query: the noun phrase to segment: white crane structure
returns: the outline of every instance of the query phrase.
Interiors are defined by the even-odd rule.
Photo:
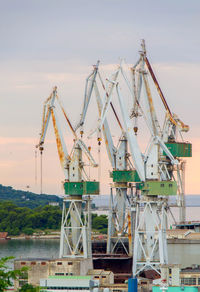
[[[134,211],[134,203],[132,205],[131,221],[132,225],[131,230],[135,226],[134,235],[133,268],[133,276],[139,275],[143,271],[147,269],[153,269],[160,274],[160,264],[168,264],[167,243],[166,235],[167,223],[168,197],[172,195],[177,196],[177,188],[179,191],[179,202],[183,203],[180,194],[184,193],[183,181],[181,173],[181,162],[180,157],[191,157],[191,144],[182,142],[177,142],[177,133],[187,132],[190,128],[182,123],[176,115],[171,113],[166,101],[157,81],[146,55],[145,43],[142,41],[142,48],[138,62],[131,68],[132,76],[132,86],[127,77],[121,64],[118,68],[107,81],[107,86],[102,85],[105,89],[105,94],[100,101],[96,78],[98,75],[102,84],[103,84],[99,71],[92,80],[96,95],[99,112],[99,120],[97,130],[98,138],[102,129],[103,131],[106,144],[113,169],[113,181],[117,182],[115,185],[117,191],[115,196],[117,203],[114,208],[113,196],[111,187],[111,201],[108,231],[108,252],[115,251],[111,245],[113,232],[119,224],[120,215],[123,214],[122,218],[123,226],[125,226],[125,213],[128,182],[135,183],[136,190],[140,192],[140,197],[132,196],[132,203],[136,201],[137,208],[136,215]],[[118,149],[113,148],[113,142],[108,140],[106,133],[108,133],[107,114],[110,107],[114,108],[112,101],[115,94],[117,97],[123,122],[122,135],[123,138]],[[138,126],[138,120],[141,115],[146,123],[151,137],[144,154],[142,154],[137,138]],[[152,96],[148,78],[149,74],[155,84],[164,107],[165,120],[162,128],[155,109],[153,94]],[[130,115],[125,103],[125,99],[121,92],[120,86],[119,73],[123,77],[133,100],[133,108]],[[128,160],[122,158],[128,157],[128,147],[134,167],[131,167],[132,176],[128,175],[126,162]],[[122,160],[122,168],[117,167],[117,157]],[[118,228],[118,241],[124,237]],[[140,94],[143,88],[144,95]],[[124,196],[118,196],[123,193],[124,187]],[[123,187],[119,182],[125,183]],[[110,149],[114,149],[113,153]],[[126,172],[126,180],[124,178]]]
[[[146,268],[159,270],[160,264],[166,264],[168,261],[167,256],[166,233],[166,216],[163,200],[159,200],[157,197],[162,194],[160,187],[161,183],[160,183],[158,155],[160,148],[167,153],[171,160],[175,165],[176,161],[159,137],[156,123],[157,121],[155,111],[150,111],[148,107],[146,112],[149,116],[145,116],[152,135],[152,141],[147,156],[142,155],[133,127],[132,122],[125,104],[125,100],[121,92],[119,82],[117,82],[113,79],[109,79],[109,81],[115,88],[119,104],[125,130],[124,135],[128,143],[132,160],[136,171],[139,177],[140,183],[136,183],[135,177],[129,178],[131,182],[135,182],[137,187],[141,189],[142,195],[139,201],[137,199],[137,213],[136,211],[134,248],[133,261],[133,273],[135,276]],[[101,130],[106,113],[111,101],[111,97],[108,96],[104,104],[102,111],[104,113],[101,117],[98,129]],[[174,192],[175,186],[171,180],[166,183],[162,183],[162,185],[171,186]],[[130,87],[122,67],[120,65],[119,69],[127,82],[129,89]],[[144,209],[142,216],[140,213],[140,204],[143,203]],[[158,215],[159,208],[161,208],[162,216]],[[153,170],[149,171],[149,163]],[[149,104],[148,96],[147,96],[147,107]],[[169,191],[167,188],[167,193],[162,195],[167,195]],[[149,190],[149,183],[151,183],[151,187]],[[132,95],[133,95],[132,89],[130,90]]]
[[[185,162],[181,157],[191,157],[191,143],[185,143],[182,137],[182,132],[186,132],[190,129],[176,115],[171,112],[146,55],[145,44],[143,40],[139,60],[130,69],[130,78],[125,71],[122,62],[110,77],[104,81],[99,69],[99,60],[94,67],[92,72],[86,80],[84,102],[80,120],[75,128],[73,128],[58,97],[56,87],[45,102],[43,115],[41,136],[38,146],[42,154],[45,138],[50,118],[52,117],[59,157],[65,178],[64,187],[66,196],[63,202],[63,208],[60,244],[60,257],[81,257],[88,258],[92,257],[91,236],[91,222],[90,195],[99,194],[99,182],[91,181],[87,175],[84,167],[83,156],[85,154],[94,168],[98,166],[83,141],[84,127],[92,95],[95,96],[98,110],[97,127],[89,136],[97,132],[97,141],[100,148],[103,134],[108,157],[112,168],[111,176],[113,181],[111,185],[110,196],[110,207],[108,223],[107,254],[117,253],[120,243],[128,255],[133,255],[133,276],[137,276],[142,272],[150,268],[160,274],[160,264],[168,264],[167,241],[166,235],[167,225],[167,212],[169,208],[168,200],[169,196],[177,196],[177,203],[180,208],[180,221],[185,221],[184,183],[185,179]],[[56,111],[55,100],[60,107],[74,138],[73,149],[69,155],[63,138]],[[108,116],[109,111],[113,111],[118,127],[119,139],[117,145],[113,142],[111,127],[111,121]],[[150,139],[143,154],[139,135],[147,135],[141,124],[142,120],[146,125],[146,130]],[[86,199],[87,213],[83,220],[82,213],[82,202]],[[157,94],[163,108],[158,112],[155,100]],[[151,91],[149,76],[157,91]],[[127,107],[127,99],[131,100],[132,106]],[[79,128],[81,138],[76,134]],[[163,122],[159,117],[161,113],[163,117]],[[177,142],[180,136],[182,142]]]
[[[91,215],[90,206],[91,202],[90,195],[94,195],[99,193],[99,182],[95,181],[90,181],[84,168],[85,164],[83,160],[83,154],[87,157],[91,166],[96,167],[98,166],[84,142],[83,140],[78,138],[59,98],[57,92],[57,88],[55,87],[49,98],[45,101],[44,105],[42,123],[42,128],[39,143],[37,146],[42,153],[44,148],[43,147],[50,119],[52,117],[53,124],[59,158],[64,175],[65,180],[63,185],[65,190],[65,195],[63,201],[63,207],[61,227],[60,246],[60,252],[59,254],[60,258],[67,257],[77,257],[90,258],[92,257],[91,236]],[[56,109],[59,106],[73,135],[73,145],[70,155],[67,149],[60,125]],[[86,210],[84,218],[83,216],[83,203],[86,202]]]
[[[167,222],[168,196],[177,194],[177,187],[179,190],[178,202],[180,201],[184,205],[183,200],[180,200],[180,194],[184,195],[183,178],[181,174],[182,162],[179,157],[191,157],[191,144],[182,142],[177,143],[177,132],[179,132],[182,139],[181,132],[187,132],[190,128],[181,121],[176,115],[171,113],[166,101],[155,76],[146,55],[146,50],[144,41],[143,41],[139,60],[132,69],[133,76],[134,106],[132,112],[132,116],[134,120],[134,130],[137,134],[138,117],[143,116],[147,123],[151,136],[150,142],[146,150],[143,158],[145,175],[145,180],[141,179],[142,183],[138,185],[141,190],[141,196],[137,206],[135,230],[133,265],[133,275],[136,276],[142,271],[148,268],[154,269],[159,273],[160,264],[164,264],[168,263],[166,234]],[[157,89],[165,110],[165,120],[162,130],[156,112],[153,97],[149,86],[148,75],[150,75]],[[143,102],[143,109],[141,106],[141,92],[142,86],[144,87]],[[143,212],[141,212],[140,203],[143,205]],[[173,174],[177,170],[177,177]]]
[[[127,183],[137,174],[130,161],[127,147],[128,143],[127,136],[124,130],[114,107],[111,101],[113,89],[115,88],[115,83],[121,70],[120,67],[112,74],[112,82],[107,82],[106,87],[99,71],[99,60],[93,69],[93,71],[86,80],[86,85],[84,103],[80,121],[77,126],[76,130],[81,127],[80,133],[83,134],[83,128],[85,121],[88,108],[93,91],[94,92],[96,99],[99,115],[99,125],[97,130],[98,134],[98,143],[101,144],[101,130],[102,130],[108,156],[113,170],[111,174],[114,183],[111,187],[110,202],[110,209],[108,223],[107,254],[117,253],[120,244],[123,247],[126,254],[132,255],[133,222],[133,208],[134,202],[132,185]],[[116,147],[114,143],[106,116],[108,107],[110,105],[120,130],[120,138]],[[101,97],[100,90],[100,85],[104,92],[103,98]],[[129,243],[128,248],[125,242],[128,234]],[[113,192],[115,189],[116,195],[114,196]],[[140,151],[137,154],[141,156]],[[128,213],[127,210],[127,205],[128,207]]]
[[[165,109],[165,118],[163,126],[161,133],[161,138],[168,148],[173,155],[177,158],[179,162],[173,170],[177,173],[176,177],[177,177],[178,190],[177,195],[177,205],[179,208],[179,221],[183,223],[186,219],[185,208],[185,169],[186,161],[180,158],[183,157],[192,157],[192,145],[183,141],[182,132],[189,132],[189,126],[184,124],[178,117],[176,114],[172,113],[166,101],[149,61],[146,54],[145,44],[143,40],[142,44],[143,50],[141,53],[141,58],[146,65],[149,73],[154,83]],[[172,165],[168,162],[168,171],[173,175],[172,169]],[[180,136],[181,142],[177,142]]]

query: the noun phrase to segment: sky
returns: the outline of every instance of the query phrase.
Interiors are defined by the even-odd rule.
[[[58,85],[58,92],[64,104],[71,121],[75,124],[79,117],[84,94],[85,79],[98,59],[106,66],[119,63],[119,58],[124,58],[127,64],[133,64],[137,60],[141,39],[145,39],[149,58],[167,100],[172,109],[185,123],[190,125],[190,131],[184,137],[193,144],[193,158],[187,159],[186,180],[186,194],[200,194],[199,166],[200,162],[200,100],[199,96],[200,88],[200,56],[199,52],[200,42],[199,28],[200,24],[200,1],[170,0],[166,1],[148,0],[139,1],[129,0],[64,0],[17,0],[0,0],[0,140],[0,184],[9,185],[17,189],[30,190],[39,193],[40,189],[39,179],[40,173],[38,156],[37,163],[37,172],[35,172],[35,144],[37,144],[41,126],[41,119],[43,102],[50,94],[54,86]],[[43,161],[43,192],[51,194],[63,194],[61,182],[64,178],[58,159],[52,128],[51,124],[46,140]],[[110,165],[103,152],[101,159],[105,160],[101,170],[101,192],[105,194],[109,192],[108,181]],[[66,138],[70,145],[71,138],[70,134]],[[37,173],[37,182],[35,177]]]

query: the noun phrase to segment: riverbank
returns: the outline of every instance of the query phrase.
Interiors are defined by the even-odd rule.
[[[200,233],[196,233],[198,232],[183,230],[176,229],[172,230],[167,230],[167,242],[171,244],[181,244],[200,243]],[[60,232],[55,233],[57,234],[49,234],[33,235],[29,236],[25,235],[15,236],[11,236],[5,239],[0,241],[15,240],[59,240],[60,238]],[[100,234],[94,234],[96,235],[92,235],[92,241],[95,242],[107,242],[107,237],[104,233],[104,235]],[[128,243],[128,239],[127,237],[127,241]]]
[[[32,239],[30,240],[35,239],[60,239],[60,236],[56,236],[52,235],[53,236],[49,235],[43,235],[39,236],[12,236],[7,239],[12,240],[28,240]]]
[[[10,236],[6,239],[17,240],[22,240],[43,239],[60,239],[60,231],[56,231],[56,233],[54,230],[54,232],[46,234],[44,233],[29,235],[22,234],[18,236]]]

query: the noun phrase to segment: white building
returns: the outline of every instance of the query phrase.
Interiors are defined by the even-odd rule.
[[[91,276],[50,276],[46,279],[41,279],[40,282],[40,291],[43,292],[56,292],[60,290],[64,291],[62,292],[67,292],[72,290],[74,292],[78,292],[82,291],[89,292],[95,290],[93,291],[98,291],[99,283],[99,281],[94,280],[93,281]]]

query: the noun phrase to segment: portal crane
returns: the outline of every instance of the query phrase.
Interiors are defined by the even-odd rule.
[[[141,110],[141,92],[142,84],[144,87],[144,107],[142,113],[146,120],[151,136],[151,140],[144,157],[145,169],[145,182],[139,185],[142,196],[141,196],[144,206],[144,210],[141,215],[139,204],[137,210],[137,218],[135,234],[134,247],[133,274],[136,275],[149,266],[159,272],[159,265],[168,263],[166,234],[167,222],[167,216],[166,211],[168,207],[168,196],[177,194],[177,182],[183,191],[182,181],[180,173],[182,163],[179,158],[183,155],[188,157],[191,156],[191,144],[182,142],[177,144],[177,131],[182,132],[187,132],[190,128],[182,122],[175,114],[172,114],[162,92],[146,55],[146,50],[144,41],[143,41],[139,60],[132,69],[134,82],[136,78],[136,73],[138,74],[137,85],[134,84],[136,89],[134,92],[135,96],[134,105],[132,112],[132,116],[136,126],[138,124],[139,110]],[[158,91],[160,97],[165,109],[165,122],[162,130],[158,120],[148,80],[148,75],[150,75]],[[175,169],[177,172],[177,179],[175,178],[174,173]],[[146,245],[142,242],[146,237]],[[159,209],[161,215],[158,217]],[[174,151],[175,147],[178,151]]]
[[[120,72],[120,66],[112,75],[113,83],[108,82],[106,87],[99,71],[99,60],[93,69],[93,71],[86,80],[86,85],[84,103],[80,121],[78,124],[76,129],[81,128],[80,132],[83,134],[83,129],[90,100],[93,92],[95,93],[99,116],[99,121],[101,124],[97,130],[98,142],[101,145],[101,128],[103,133],[103,134],[108,156],[113,170],[111,174],[113,179],[113,185],[111,186],[110,203],[110,210],[108,224],[107,253],[116,253],[120,243],[127,254],[132,254],[133,221],[130,212],[130,207],[133,202],[133,193],[132,186],[128,183],[130,175],[134,177],[135,171],[132,171],[132,166],[130,162],[127,146],[127,138],[124,130],[114,107],[110,101],[114,87]],[[108,107],[107,109],[106,105],[103,109],[104,102],[110,105],[120,130],[120,138],[116,147],[114,144],[106,115]],[[129,247],[128,250],[125,244],[125,239],[129,234]],[[104,95],[102,98],[100,92],[100,87],[104,90]],[[129,212],[127,212],[127,204],[129,207]],[[114,197],[113,191],[117,191]],[[130,188],[130,195],[128,195],[128,191]]]
[[[60,258],[67,257],[78,257],[91,258],[92,254],[91,239],[91,224],[90,195],[94,195],[99,193],[99,182],[95,181],[90,181],[85,170],[85,164],[83,160],[83,155],[85,155],[93,168],[98,166],[91,154],[90,151],[83,141],[83,140],[78,137],[70,121],[58,96],[56,86],[48,99],[45,101],[43,110],[42,127],[39,143],[36,147],[38,147],[42,154],[44,148],[43,147],[50,119],[52,117],[53,124],[59,158],[65,179],[63,184],[65,192],[65,195],[63,201],[63,205],[60,242],[60,252],[59,254]],[[68,152],[62,133],[57,114],[56,109],[59,106],[73,135],[73,145],[70,155]],[[86,200],[86,209],[87,211],[84,218],[82,217],[83,209],[83,204]]]
[[[173,173],[175,168],[179,171],[179,161],[163,138],[163,132],[159,123],[156,112],[148,80],[148,72],[145,67],[150,68],[150,64],[147,62],[145,45],[143,41],[139,60],[132,69],[133,75],[133,90],[120,64],[119,69],[127,84],[134,102],[134,107],[131,116],[134,116],[134,127],[132,127],[132,123],[127,109],[125,105],[125,100],[122,95],[120,88],[120,82],[112,78],[108,80],[115,88],[120,106],[124,127],[124,135],[126,138],[129,146],[132,159],[140,181],[138,183],[135,178],[131,181],[136,183],[136,187],[141,191],[141,196],[137,203],[137,208],[135,228],[134,253],[133,260],[133,274],[137,275],[146,269],[153,269],[160,273],[160,264],[168,264],[167,245],[166,237],[168,198],[169,195],[176,195],[177,191],[177,182]],[[138,118],[141,114],[146,122],[151,135],[151,140],[144,155],[142,154],[136,136],[138,128]],[[178,127],[181,131],[187,131],[188,127],[179,120],[175,120],[175,117],[171,113],[163,95],[161,99],[169,116],[174,129]],[[101,113],[100,121],[98,127],[99,132],[102,127],[113,96],[113,94],[106,96]],[[144,106],[142,108],[140,103],[142,86],[144,86]],[[138,72],[137,84],[135,84],[135,72]],[[144,209],[141,214],[141,203]],[[151,76],[153,76],[152,69],[150,69]]]
[[[150,105],[149,112],[155,111],[152,101],[150,88],[148,83],[147,76],[149,74],[154,84],[162,102],[165,110],[165,120],[162,128],[158,125],[157,129],[158,129],[160,134],[159,138],[165,145],[170,151],[174,158],[178,160],[178,164],[177,162],[175,166],[171,158],[162,148],[159,154],[162,158],[163,162],[159,164],[159,168],[164,181],[165,180],[171,178],[175,173],[171,170],[176,170],[177,174],[178,191],[177,194],[177,204],[179,207],[179,221],[184,222],[185,220],[185,199],[184,195],[185,191],[185,179],[184,181],[185,173],[185,161],[180,158],[183,157],[191,157],[192,153],[192,145],[189,143],[184,141],[182,135],[183,132],[189,132],[189,126],[185,124],[180,120],[176,114],[172,113],[169,107],[155,75],[146,54],[145,43],[143,39],[142,44],[142,49],[140,53],[140,59],[137,64],[132,70],[133,74],[133,80],[135,80],[136,71],[138,74],[138,93],[136,98],[137,102],[135,102],[133,109],[133,115],[135,120],[135,124],[138,117],[138,108],[137,103],[140,102],[141,86],[141,81],[143,80]],[[147,164],[151,165],[151,159],[148,158],[149,162]],[[178,140],[178,135],[181,139],[181,142],[177,142]],[[154,121],[157,122],[157,118],[154,118]],[[144,69],[144,65],[146,65],[146,70]],[[152,117],[153,120],[153,114]],[[151,172],[151,166],[150,169]]]
[[[141,190],[142,195],[140,200],[137,203],[137,209],[135,227],[134,254],[133,257],[133,272],[135,276],[145,269],[153,269],[159,272],[160,264],[165,264],[168,262],[167,255],[167,251],[165,231],[166,230],[165,223],[165,207],[162,201],[157,199],[158,195],[165,195],[160,188],[160,185],[166,185],[160,183],[161,178],[157,176],[157,180],[151,178],[151,173],[147,179],[147,166],[145,163],[145,157],[141,152],[135,133],[132,126],[132,122],[125,104],[125,100],[122,95],[120,88],[119,83],[112,79],[109,79],[109,82],[114,85],[119,103],[125,131],[125,135],[129,146],[130,152],[134,165],[136,171],[134,176],[129,178],[129,182],[134,182],[137,188]],[[166,152],[175,164],[175,160],[165,145],[159,138],[157,130],[157,123],[155,123],[156,117],[155,113],[152,109],[146,119],[154,141],[151,148],[156,145],[157,154],[159,150],[158,145]],[[101,116],[101,119],[98,128],[100,130],[111,102],[111,98],[107,97],[102,110],[105,114]],[[120,65],[120,70],[130,89],[130,84],[129,84],[122,67]],[[140,213],[140,204],[143,204],[144,208],[143,216]],[[154,159],[154,163],[158,166],[158,154]],[[173,187],[173,182],[167,182],[167,190],[168,192],[169,184]],[[159,207],[161,207],[161,216],[158,215]],[[146,238],[146,243],[143,242]]]

